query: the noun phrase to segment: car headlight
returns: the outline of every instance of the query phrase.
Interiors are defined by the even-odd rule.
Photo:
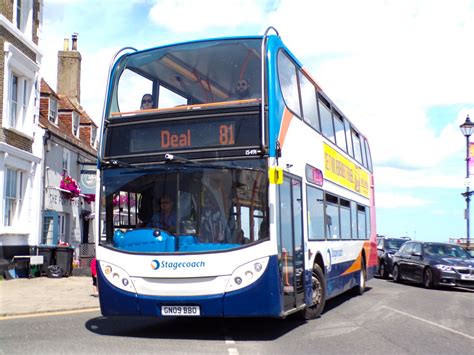
[[[106,278],[110,283],[116,287],[125,291],[130,292],[136,293],[136,291],[131,280],[130,276],[124,270],[117,266],[100,260],[99,264],[102,271]]]
[[[435,265],[436,268],[445,272],[454,272],[454,269],[450,266],[438,264],[439,265]]]
[[[393,259],[394,254],[395,253],[387,253],[387,257],[391,259],[392,257]]]
[[[245,287],[258,280],[263,274],[267,267],[269,258],[265,256],[265,258],[258,259],[240,266],[233,272],[228,283],[226,287],[226,292],[234,291]]]

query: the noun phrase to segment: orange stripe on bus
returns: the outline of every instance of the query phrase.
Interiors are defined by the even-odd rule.
[[[257,102],[261,102],[261,99],[249,99],[228,101],[224,101],[212,103],[201,104],[187,105],[183,105],[175,107],[165,108],[159,108],[144,110],[139,110],[124,112],[115,112],[111,113],[111,116],[116,117],[132,115],[138,114],[158,112],[168,111],[187,110],[197,109],[201,108],[217,106],[226,106],[230,104],[245,104]]]
[[[353,263],[342,275],[346,275],[360,270],[361,269],[362,253],[359,253],[358,257],[357,258]]]
[[[279,140],[281,149],[282,148],[283,148],[284,143],[287,133],[290,123],[292,119],[293,115],[286,107],[283,114],[283,116],[281,126]]]

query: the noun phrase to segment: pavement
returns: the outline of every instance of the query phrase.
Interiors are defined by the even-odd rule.
[[[99,310],[99,298],[93,296],[92,278],[85,276],[72,276],[59,278],[38,277],[29,279],[27,278],[21,278],[10,280],[0,280],[0,319],[8,317],[30,315],[42,313],[83,310]]]

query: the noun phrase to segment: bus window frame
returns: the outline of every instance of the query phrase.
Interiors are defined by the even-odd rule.
[[[318,107],[318,113],[320,118],[321,130],[321,134],[327,139],[334,144],[336,144],[335,132],[334,123],[332,115],[332,106],[329,100],[323,95],[321,91],[318,91],[317,99]],[[323,125],[323,121],[321,113],[321,109],[320,104],[322,100],[322,103],[328,111],[329,112],[332,130],[332,138],[327,135],[324,129]]]
[[[325,205],[325,230],[326,240],[329,241],[337,241],[341,240],[340,229],[340,225],[339,196],[335,194],[325,191],[324,195]],[[328,227],[327,220],[328,217],[330,217],[327,212],[328,205],[329,206],[331,206],[336,207],[337,211],[337,216],[338,220],[337,227],[337,238],[334,238],[330,235],[329,235],[327,227]],[[338,202],[332,202],[328,201],[328,196],[335,199]],[[331,225],[333,224],[331,220]]]
[[[312,184],[306,183],[306,213],[307,213],[311,210],[315,210],[315,207],[311,208],[310,207],[311,200],[308,197],[308,191],[311,189],[321,193],[322,198],[320,202],[322,207],[322,225],[323,223],[322,236],[319,238],[315,238],[311,237],[309,229],[310,224],[308,219],[307,228],[308,241],[324,241],[328,238],[326,237],[325,212],[325,191],[322,189]]]
[[[337,110],[333,109],[332,118],[333,118],[334,134],[335,139],[336,143],[335,144],[342,150],[347,153],[347,141],[345,131],[345,127],[343,119],[343,117]],[[340,122],[342,126],[342,131],[345,133],[342,135],[344,139],[343,146],[339,143],[339,139],[337,137],[336,125],[336,121]]]
[[[281,48],[277,51],[276,60],[276,69],[278,80],[279,90],[284,103],[286,108],[292,113],[299,119],[303,121],[303,110],[301,96],[299,76],[300,69],[298,65],[293,61],[291,57],[285,49]],[[288,104],[288,101],[283,91],[283,88],[281,84],[280,70],[281,60],[280,61],[281,55],[285,56],[288,61],[292,64],[295,70],[296,83],[298,104],[300,113],[296,113]]]
[[[367,158],[368,159],[367,161],[368,169],[371,173],[373,171],[373,167],[371,155],[370,150],[370,146],[367,139],[365,141],[365,146]]]
[[[339,219],[341,228],[340,235],[340,239],[343,240],[351,240],[352,238],[352,232],[351,225],[352,219],[350,205],[351,200],[341,197],[339,197]],[[342,215],[341,211],[344,210],[348,212],[349,220],[349,233],[348,237],[344,238],[342,234]],[[344,204],[341,202],[344,201]]]
[[[300,100],[302,108],[302,119],[304,123],[305,123],[314,130],[320,134],[322,134],[321,131],[321,123],[319,114],[318,99],[318,91],[317,87],[310,77],[307,76],[302,70],[298,70],[299,75],[298,78],[299,82]],[[303,98],[301,94],[302,90],[301,87],[301,83],[300,76],[303,76],[308,82],[308,83],[312,85],[314,89],[314,96],[316,112],[316,120],[318,127],[316,127],[312,125],[310,120],[306,119],[304,109],[303,102]]]
[[[351,126],[351,136],[353,144],[354,151],[354,155],[353,157],[358,163],[362,165],[362,154],[361,147],[362,149],[361,142],[361,137],[360,133]],[[360,160],[356,155],[356,145],[353,138],[355,135],[358,139],[359,143],[359,148]]]
[[[354,158],[354,152],[352,139],[351,130],[351,124],[349,120],[345,117],[343,117],[346,139],[348,150],[347,152],[350,157]]]

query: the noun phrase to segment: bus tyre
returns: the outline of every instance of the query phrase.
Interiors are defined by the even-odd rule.
[[[300,312],[303,319],[308,320],[315,319],[319,317],[323,310],[325,305],[326,293],[326,285],[324,275],[322,270],[320,266],[316,264],[313,268],[312,275],[312,292],[311,299],[312,305],[308,306]]]
[[[365,259],[362,259],[361,265],[361,269],[359,275],[359,281],[357,286],[355,286],[353,290],[356,295],[361,295],[365,292],[367,276],[365,264]]]

